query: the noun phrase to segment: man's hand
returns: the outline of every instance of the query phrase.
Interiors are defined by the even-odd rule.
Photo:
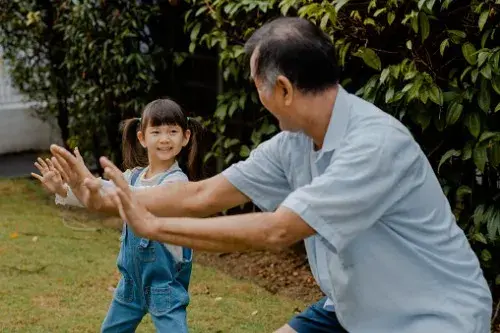
[[[50,150],[53,155],[52,160],[53,163],[60,173],[64,181],[73,189],[80,188],[86,178],[90,178],[91,179],[95,178],[85,165],[84,161],[77,148],[74,149],[75,156],[68,151],[62,147],[55,145],[51,145]]]
[[[101,157],[100,161],[103,168],[105,177],[111,180],[116,186],[116,188],[105,188],[108,197],[115,205],[118,209],[121,217],[133,230],[138,236],[144,237],[148,237],[155,232],[155,227],[157,223],[157,218],[153,215],[142,205],[135,199],[121,171],[110,161],[106,157]]]
[[[38,158],[34,164],[36,168],[41,172],[41,176],[35,173],[31,173],[32,176],[40,181],[45,189],[49,192],[53,194],[57,194],[63,197],[67,197],[67,190],[65,186],[61,175],[56,169],[48,157],[45,161],[41,158]]]

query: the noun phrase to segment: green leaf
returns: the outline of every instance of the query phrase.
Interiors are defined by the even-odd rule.
[[[474,143],[472,140],[469,140],[464,146],[463,150],[462,159],[463,161],[470,159],[472,156],[472,150]]]
[[[496,132],[486,131],[482,133],[478,141],[478,143],[482,143],[485,141],[495,137],[498,138],[500,138],[500,132]]]
[[[500,285],[500,275],[499,273],[496,277],[495,282],[496,285]]]
[[[489,14],[489,10],[486,10],[482,12],[479,18],[478,24],[480,31],[482,31],[487,21]]]
[[[225,159],[224,161],[227,166],[234,157],[234,153],[231,152]]]
[[[476,50],[476,49],[473,44],[472,44],[468,42],[462,45],[462,51],[463,55],[467,62],[471,65],[475,65],[477,62],[477,58],[475,54]]]
[[[374,14],[372,15],[375,17],[376,17],[385,12],[386,12],[387,8],[381,8],[377,10],[376,10]]]
[[[214,114],[215,117],[219,119],[224,120],[227,114],[228,105],[226,104],[222,104],[218,106]]]
[[[488,58],[490,54],[489,52],[479,52],[478,55],[478,64],[477,62],[478,67],[482,66],[484,63]]]
[[[395,92],[394,87],[390,86],[385,95],[385,102],[388,103],[392,102],[393,96],[394,98],[394,94]]]
[[[449,105],[446,121],[448,125],[452,125],[456,123],[460,117],[462,113],[463,109],[463,105],[456,102],[454,102]]]
[[[438,174],[440,169],[441,165],[453,157],[459,157],[461,154],[461,152],[457,150],[453,149],[449,150],[442,156],[442,157],[439,163],[438,168]]]
[[[385,82],[387,78],[390,73],[390,68],[385,68],[382,72],[380,76],[380,83],[384,83]]]
[[[424,12],[420,12],[419,15],[420,27],[421,35],[421,39],[423,43],[428,37],[430,32],[430,26],[429,21],[427,16]]]
[[[472,217],[473,217],[474,224],[477,228],[483,221],[484,219],[484,205],[480,204],[482,205],[478,205],[475,209]]]
[[[472,191],[470,187],[465,185],[462,185],[457,189],[456,194],[456,199],[459,200],[463,200],[464,196],[472,193]]]
[[[498,95],[500,95],[500,75],[495,75],[495,77],[491,79],[491,84],[493,88]]]
[[[481,69],[481,74],[487,79],[491,79],[492,77],[492,75],[491,66],[488,64]]]
[[[201,24],[202,23],[198,22],[191,31],[190,37],[191,41],[195,41],[198,35],[201,28]]]
[[[479,170],[483,173],[484,173],[485,163],[486,165],[487,159],[487,153],[486,146],[476,146],[473,151],[473,159],[474,163]]]
[[[500,111],[500,101],[495,108],[494,111],[495,113],[499,111]]]
[[[374,50],[373,50],[369,48],[362,48],[354,55],[360,56],[367,65],[372,68],[380,71],[381,69],[381,63],[380,59]]]
[[[395,18],[395,13],[392,11],[391,11],[387,13],[387,19],[389,26],[394,22]]]
[[[467,114],[465,118],[465,124],[471,134],[476,138],[477,138],[480,132],[481,127],[480,118],[479,114],[477,112],[474,112]]]
[[[406,47],[410,50],[412,49],[412,41],[410,40],[409,39],[406,43]]]
[[[490,97],[490,91],[488,83],[488,81],[484,79],[481,82],[480,90],[478,96],[478,104],[481,109],[485,112],[488,112],[490,107],[491,102]]]
[[[476,69],[473,69],[471,73],[471,79],[473,83],[476,83],[479,73],[480,72]]]
[[[249,156],[250,154],[250,150],[248,146],[244,145],[242,145],[240,149],[240,154],[239,152],[240,157],[245,158]]]
[[[415,33],[418,33],[419,27],[418,17],[417,16],[413,16],[411,20],[411,26]]]
[[[239,143],[239,140],[235,138],[229,139],[229,138],[225,140],[224,144],[224,148],[226,149],[232,147],[234,145]]]
[[[449,47],[449,39],[444,39],[446,40],[443,40],[440,46],[440,50],[441,56],[444,56],[444,52],[447,47]]]
[[[487,249],[483,249],[481,253],[481,257],[482,261],[488,262],[489,261],[492,259],[492,255],[491,254]]]
[[[496,142],[495,143],[494,142],[489,150],[489,154],[488,159],[491,165],[495,168],[499,166],[500,164],[500,143]]]
[[[443,106],[443,94],[441,90],[437,85],[433,84],[429,92],[429,98],[435,103],[441,106],[442,104]]]
[[[488,244],[486,237],[481,233],[476,233],[475,235],[474,233],[473,239],[476,241],[480,242],[484,244]]]

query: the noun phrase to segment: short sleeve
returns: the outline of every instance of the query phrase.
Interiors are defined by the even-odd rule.
[[[222,175],[226,177],[236,188],[250,198],[258,207],[264,211],[271,211],[275,210],[291,191],[282,163],[282,156],[286,138],[286,132],[281,132],[269,140],[262,143],[251,152],[249,157],[245,160],[234,164],[222,172]]]
[[[170,174],[162,180],[161,185],[175,182],[188,182],[189,180],[186,174],[179,169],[177,169],[179,170]]]
[[[386,131],[374,131],[370,134],[366,132],[353,135],[342,148],[335,152],[330,164],[322,175],[315,177],[311,183],[296,190],[287,197],[282,205],[294,211],[322,237],[338,251],[342,250],[347,244],[361,232],[373,226],[406,190],[409,184],[406,176],[419,157],[417,145],[409,135],[396,131],[396,135],[390,135]]]

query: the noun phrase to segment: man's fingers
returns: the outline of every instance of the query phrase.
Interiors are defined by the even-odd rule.
[[[91,179],[92,178],[86,178],[83,183],[83,185],[87,187],[91,192],[97,192],[101,189],[102,185],[99,179],[95,178]]]
[[[130,193],[126,193],[119,188],[117,188],[116,192],[118,196],[119,197],[123,207],[126,210],[130,209],[132,205],[132,201],[130,195]]]
[[[128,219],[125,213],[125,211],[119,196],[118,197],[117,191],[108,189],[107,191],[106,189],[106,198],[110,200],[117,207],[121,218],[126,221]]]
[[[83,163],[84,163],[83,157],[81,155],[79,151],[78,147],[75,147],[74,152],[75,155],[77,160]]]
[[[58,159],[56,157],[52,157],[52,162],[54,166],[59,173],[63,179],[63,180],[65,183],[69,183],[70,182],[69,177],[66,172],[61,166],[59,163]]]
[[[73,169],[77,164],[77,158],[67,150],[57,145],[53,144],[52,146],[51,144],[50,150],[53,155],[53,156],[58,157],[61,159],[65,160],[66,164],[72,167]]]
[[[101,157],[100,160],[101,165],[104,169],[104,174],[109,180],[113,181],[116,186],[121,189],[127,193],[129,192],[129,189],[128,184],[124,178],[122,173],[110,160],[105,157]]]
[[[41,182],[43,182],[43,177],[35,173],[31,173],[31,176],[37,179]]]

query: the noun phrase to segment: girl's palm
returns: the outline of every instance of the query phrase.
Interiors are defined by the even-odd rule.
[[[40,171],[41,175],[31,173],[32,176],[40,181],[45,189],[51,193],[57,193],[62,194],[66,192],[64,187],[64,183],[60,173],[56,170],[54,166],[49,159],[44,160],[39,157],[35,163],[35,167]]]

